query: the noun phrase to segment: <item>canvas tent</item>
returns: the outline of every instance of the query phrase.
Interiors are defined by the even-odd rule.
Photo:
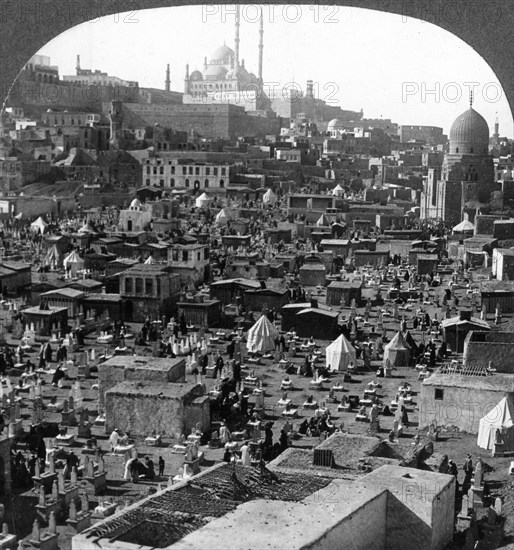
[[[85,223],[78,231],[78,233],[83,234],[96,234],[96,232],[91,226],[89,223]]]
[[[215,219],[215,223],[219,224],[220,225],[226,225],[229,220],[229,216],[228,215],[224,209],[221,209],[219,213],[216,215]]]
[[[268,190],[263,196],[262,200],[264,204],[268,204],[272,205],[276,204],[277,200],[276,196],[271,189],[268,189]]]
[[[344,189],[338,184],[337,184],[332,191],[332,194],[333,196],[342,197],[344,193]]]
[[[252,326],[248,332],[247,341],[247,349],[252,352],[261,351],[259,352],[273,351],[275,348],[275,340],[279,335],[279,331],[269,320],[265,315],[262,315],[258,321]]]
[[[70,277],[75,277],[78,271],[82,270],[84,267],[84,261],[79,255],[76,251],[72,251],[64,260],[63,263],[64,267],[69,274]]]
[[[475,228],[474,224],[469,221],[469,220],[466,219],[457,225],[453,227],[453,233],[473,233]]]
[[[145,265],[152,265],[156,263],[156,262],[152,255],[150,255],[144,262]]]
[[[417,351],[418,347],[418,346],[409,330],[403,333],[405,340],[412,350]]]
[[[203,193],[198,197],[196,198],[195,202],[195,206],[198,208],[208,208],[211,202],[211,198],[205,193]]]
[[[30,225],[31,230],[37,233],[43,234],[45,231],[48,224],[44,221],[42,217],[40,215],[37,220]]]
[[[510,453],[514,452],[514,404],[505,396],[499,403],[480,420],[477,442],[478,446],[485,449],[493,450],[497,435],[503,442],[503,451]]]
[[[383,356],[384,366],[388,359],[392,366],[409,366],[409,364],[411,349],[402,333],[399,331],[396,335],[384,348],[384,358]]]
[[[327,215],[325,214],[321,214],[320,218],[317,220],[316,225],[316,226],[321,227],[325,226],[329,226],[331,225],[331,221]]]
[[[350,363],[356,361],[356,351],[352,344],[345,338],[344,334],[342,334],[326,348],[326,367],[331,371],[345,371]]]
[[[62,266],[63,262],[62,259],[62,255],[55,243],[47,252],[45,256],[45,264],[49,266],[54,270]]]

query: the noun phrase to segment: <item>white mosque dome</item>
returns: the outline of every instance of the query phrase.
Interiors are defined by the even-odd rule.
[[[203,77],[201,72],[197,70],[196,70],[192,72],[190,76],[190,80],[195,81],[199,81],[203,80]]]
[[[225,45],[221,46],[214,51],[211,56],[210,62],[213,63],[225,64],[230,62],[231,57],[234,58],[234,51],[229,47]]]
[[[333,130],[343,129],[344,127],[344,122],[341,120],[343,119],[335,118],[329,122],[327,127],[328,131]]]
[[[130,205],[130,209],[140,209],[142,205],[140,201],[137,198],[133,200]]]
[[[205,73],[206,78],[223,78],[225,77],[227,73],[227,69],[222,65],[209,65]]]

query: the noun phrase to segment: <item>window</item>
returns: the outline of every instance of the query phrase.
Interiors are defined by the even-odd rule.
[[[151,279],[145,279],[145,294],[148,296],[152,296],[153,294],[153,280]]]
[[[175,173],[175,166],[171,166],[170,171],[171,169],[171,174],[174,175]]]
[[[150,179],[148,177],[146,180],[146,184],[148,187],[151,183]]]
[[[213,171],[214,176],[217,176],[218,174],[218,169],[219,168],[215,167],[214,166]]]
[[[221,175],[224,176],[226,175],[226,169],[227,168],[223,167],[221,169]]]
[[[190,185],[190,180],[186,178],[185,183],[185,187],[189,187]]]
[[[164,174],[164,167],[162,166],[160,166],[159,170],[159,174],[162,174],[160,175]]]
[[[174,178],[170,178],[170,187],[174,187],[175,183],[175,182]]]
[[[160,179],[159,181],[159,185],[162,187],[164,187],[164,181],[165,183],[164,179]]]
[[[220,187],[222,187],[223,189],[224,185],[224,181],[222,178],[219,183]]]
[[[130,278],[126,278],[125,281],[125,294],[129,294],[128,295],[132,294],[132,279]]]
[[[193,175],[193,168],[191,165],[189,168],[189,175]]]
[[[459,149],[457,146],[456,151],[457,155],[459,153]]]
[[[439,388],[436,388],[435,391],[435,400],[443,400],[444,396],[444,390]]]
[[[209,176],[210,174],[210,167],[206,167],[206,175]]]
[[[182,173],[183,175],[187,175],[187,167],[183,166],[182,169]]]
[[[142,295],[143,293],[143,279],[141,278],[136,278],[135,281],[135,294],[138,295]]]
[[[151,169],[150,166],[147,166],[147,172],[145,173],[149,174],[151,173]]]
[[[156,175],[157,175],[157,167],[153,167],[153,174]]]
[[[205,179],[204,183],[204,187],[207,188],[209,187],[209,180],[207,179]]]
[[[200,175],[200,169],[199,167],[195,167],[195,175]]]
[[[183,262],[187,262],[188,260],[188,252],[187,250],[183,250],[182,253],[182,260]]]

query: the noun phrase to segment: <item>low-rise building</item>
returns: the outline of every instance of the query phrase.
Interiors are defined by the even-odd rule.
[[[201,244],[194,244],[188,245],[174,244],[167,249],[167,255],[168,265],[172,268],[172,272],[180,275],[181,283],[185,285],[200,283],[205,283],[209,277],[209,249],[207,245]]]
[[[236,169],[235,165],[225,164],[202,163],[180,158],[170,158],[153,157],[142,161],[142,176],[144,185],[163,188],[200,190],[211,189],[218,190],[227,188]]]
[[[85,296],[85,292],[69,288],[60,288],[62,289],[51,290],[42,294],[41,295],[41,304],[59,308],[66,308],[68,313],[68,318],[72,319],[81,313],[81,308],[82,300]]]
[[[489,413],[506,395],[510,400],[514,399],[514,376],[509,374],[492,374],[488,375],[484,368],[471,367],[458,373],[435,373],[424,380],[421,386],[419,404],[419,429],[425,428],[434,422],[439,426],[454,426],[465,432],[478,433],[480,419]]]
[[[361,300],[362,290],[363,285],[362,281],[332,281],[327,288],[326,304],[329,306],[343,306],[347,307],[351,305],[351,301],[355,299],[357,306]]]
[[[173,272],[173,268],[170,266],[139,264],[119,274],[120,282],[120,293],[125,302],[125,321],[144,322],[147,317],[155,319],[163,315],[172,316],[176,306],[176,299],[182,286],[180,276]]]

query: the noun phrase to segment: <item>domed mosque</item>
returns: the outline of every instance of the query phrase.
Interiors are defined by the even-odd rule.
[[[489,153],[489,127],[485,119],[473,107],[473,95],[470,99],[470,108],[456,118],[450,130],[450,138],[449,151],[445,156],[441,172],[437,169],[430,169],[428,175],[421,198],[421,217],[427,219],[440,219],[457,223],[462,220],[466,209],[471,218],[478,209],[480,204],[488,203],[491,199],[491,193],[498,189],[495,182],[493,157]]]
[[[246,111],[266,111],[271,109],[271,104],[263,89],[262,67],[263,51],[263,22],[262,11],[260,20],[259,61],[258,76],[246,70],[244,60],[239,60],[239,48],[240,16],[238,7],[236,13],[234,50],[225,44],[216,49],[211,55],[209,61],[205,56],[203,71],[195,70],[189,74],[189,65],[186,65],[186,70],[183,103],[188,104],[200,103],[207,104],[232,104],[244,106]]]

